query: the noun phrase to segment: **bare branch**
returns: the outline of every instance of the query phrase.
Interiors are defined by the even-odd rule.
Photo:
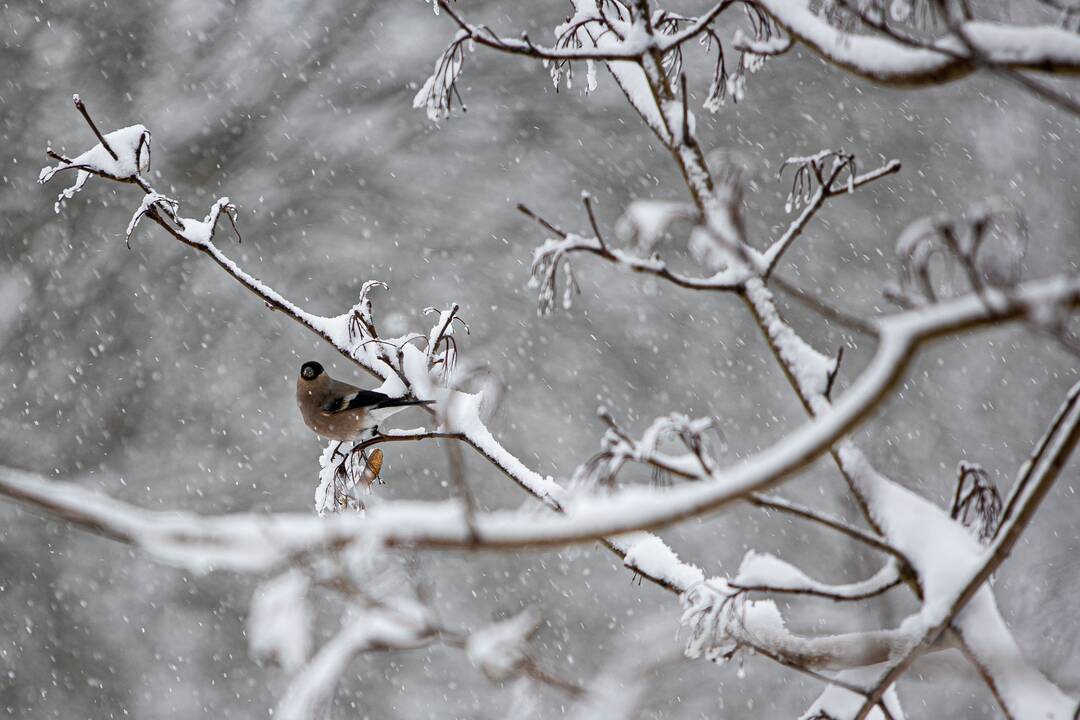
[[[115,161],[120,159],[117,154],[112,148],[107,140],[102,134],[92,119],[79,95],[75,93],[73,100],[75,106],[85,120],[99,142]]]

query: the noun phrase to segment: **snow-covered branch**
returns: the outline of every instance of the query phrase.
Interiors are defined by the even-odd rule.
[[[903,43],[889,37],[862,35],[835,28],[828,21],[811,10],[809,0],[755,0],[782,28],[825,60],[854,74],[882,83],[907,86],[939,83],[957,79],[971,73],[984,64],[1016,70],[1029,70],[1061,75],[1080,74],[1080,36],[1063,28],[1052,26],[1020,27],[972,20],[958,25],[956,31],[927,44],[925,48]]]
[[[681,622],[688,632],[686,651],[688,656],[715,659],[730,659],[742,649],[748,647],[790,667],[818,672],[858,668],[885,662],[900,655],[912,642],[913,638],[909,629],[881,630],[827,635],[819,637],[803,637],[788,629],[775,603],[770,600],[750,601],[743,590],[730,586],[725,580],[715,578],[692,587],[683,597],[683,613]],[[949,642],[944,642],[934,649],[947,649]],[[865,687],[851,686],[852,691],[862,692]]]
[[[968,648],[976,657],[983,657],[982,671],[994,677],[995,670],[989,656],[993,651],[979,652],[986,640],[978,637],[985,623],[963,617],[969,604],[973,615],[991,621],[996,612],[993,594],[984,584],[1006,559],[1052,486],[1080,438],[1080,382],[1070,391],[1035,459],[1030,476],[1018,483],[1017,497],[1012,512],[988,547],[980,551],[974,538],[969,537],[967,543],[951,544],[949,552],[918,569],[925,575],[933,572],[941,575],[927,591],[923,607],[916,621],[908,624],[923,627],[921,640],[882,675],[875,690],[868,695],[861,716],[908,667],[918,651],[939,637],[958,615],[957,622],[969,639]],[[1068,718],[1077,707],[1077,701],[1067,696],[1037,672],[1031,670],[1029,682],[1017,686],[1010,692],[1001,689],[1010,682],[1009,677],[993,678],[1005,707],[1014,717],[1037,717]],[[1007,631],[991,642],[1008,647],[1013,642]],[[1005,627],[998,617],[997,624]],[[1014,660],[1007,665],[1016,666]]]
[[[525,523],[518,512],[490,512],[476,515],[477,536],[471,538],[456,502],[425,503],[405,502],[384,503],[368,512],[361,522],[339,521],[325,525],[317,518],[287,517],[274,532],[282,534],[283,546],[298,550],[359,541],[390,546],[505,549],[565,545],[644,529],[657,528],[717,509],[778,484],[833,447],[877,407],[922,344],[938,337],[1033,313],[1045,302],[1080,304],[1080,279],[1027,282],[1013,291],[1005,308],[990,310],[976,296],[965,296],[927,309],[900,313],[879,322],[881,340],[877,353],[864,373],[840,399],[817,419],[733,467],[718,469],[701,482],[684,484],[669,490],[635,487],[604,495],[593,495],[568,501],[560,485],[522,469],[473,422],[460,423],[466,438],[504,467],[520,473],[514,477],[526,485],[542,484],[546,497],[560,502],[561,514],[529,518]],[[235,548],[240,539],[268,531],[264,518],[238,516],[239,522],[231,524],[225,519],[180,517],[177,525],[162,522],[149,529],[126,510],[113,517],[104,505],[58,500],[48,486],[9,476],[0,485],[1,491],[97,527],[117,528],[117,534],[133,538],[157,554],[171,559],[193,538],[201,538],[198,546],[219,547],[221,563],[244,565]],[[261,547],[249,561],[255,567],[266,567],[281,559],[281,552]],[[853,467],[859,463],[853,450],[844,444],[840,451]],[[903,551],[913,538],[898,538],[897,548]],[[810,383],[810,369],[802,381]]]
[[[484,396],[435,386],[429,372],[437,358],[410,345],[416,334],[390,340],[379,338],[372,316],[370,290],[383,284],[373,280],[365,283],[358,302],[348,311],[336,317],[320,317],[298,307],[269,286],[254,278],[221,252],[206,233],[216,215],[199,224],[203,235],[195,237],[174,226],[172,217],[159,211],[163,203],[157,202],[141,215],[152,219],[176,239],[208,255],[232,277],[259,297],[270,309],[280,311],[330,344],[336,351],[385,383],[382,389],[399,394],[409,386],[423,397],[441,396],[448,426],[411,432],[383,432],[353,447],[358,452],[381,442],[408,441],[436,438],[459,439],[548,507],[559,512],[564,491],[552,478],[539,475],[502,447],[480,419],[485,401]],[[215,529],[199,523],[197,528],[185,527],[176,517],[145,534],[137,531],[150,527],[134,508],[122,504],[115,506],[117,513],[91,511],[101,508],[93,503],[66,502],[64,497],[49,497],[51,491],[31,492],[24,476],[21,483],[0,483],[0,492],[22,499],[108,535],[150,548],[168,545],[167,560],[189,549],[181,540],[199,536],[215,553],[190,559],[195,566],[248,565],[266,569],[282,561],[283,555],[272,548],[254,559],[232,554],[235,548],[218,536]],[[658,539],[641,532],[633,538],[606,539],[605,545],[623,559],[630,570],[676,593],[702,577],[699,569],[683,562]],[[95,166],[93,174],[139,185],[147,195],[159,196],[137,172],[127,177],[111,177]],[[633,545],[646,541],[655,551],[636,558],[626,556]],[[431,335],[438,341],[448,333],[442,314]],[[454,354],[457,346],[448,346],[441,355],[444,368],[448,363],[447,353]],[[81,498],[80,488],[73,487],[63,496]],[[169,532],[170,523],[180,522],[176,533]],[[175,208],[173,200],[166,207]]]
[[[891,559],[876,573],[866,580],[840,585],[824,583],[811,578],[798,568],[770,554],[750,551],[744,558],[738,573],[729,583],[731,587],[746,591],[779,594],[811,595],[836,600],[862,600],[877,596],[897,586],[901,581],[901,574],[895,559]]]

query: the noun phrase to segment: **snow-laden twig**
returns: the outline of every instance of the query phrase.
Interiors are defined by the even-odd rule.
[[[840,585],[825,583],[812,579],[793,565],[770,554],[749,551],[744,558],[736,576],[727,583],[732,587],[744,591],[777,594],[801,594],[846,601],[862,600],[877,596],[900,584],[902,578],[895,558],[890,559],[879,571],[866,580]]]
[[[149,169],[151,134],[143,125],[133,125],[103,135],[93,122],[79,96],[75,94],[74,103],[87,121],[99,141],[97,145],[71,159],[48,149],[47,154],[58,161],[58,165],[42,168],[37,181],[42,184],[49,182],[59,173],[71,170],[76,171],[76,179],[73,185],[61,192],[54,206],[55,213],[59,213],[64,202],[70,199],[83,188],[91,175],[122,182],[141,183],[140,173]]]
[[[307,312],[241,268],[213,244],[213,222],[229,202],[224,199],[216,202],[210,216],[197,226],[199,233],[185,232],[182,218],[176,220],[152,211],[146,214],[177,240],[209,256],[235,280],[262,300],[269,309],[281,312],[330,344],[339,353],[383,382],[382,391],[401,395],[412,383],[419,383],[427,393],[432,391],[424,354],[405,347],[416,335],[401,338],[392,353],[386,349],[386,342],[378,338],[371,312],[370,290],[385,283],[366,281],[357,305],[337,317],[323,317]],[[361,451],[373,444],[438,438],[455,439],[464,442],[530,494],[558,512],[563,489],[549,477],[541,476],[504,449],[480,419],[483,396],[450,390],[445,405],[453,410],[453,432],[440,429],[407,433],[381,433],[353,448]],[[130,513],[131,508],[120,506],[118,519],[87,511],[96,507],[93,503],[81,508],[76,492],[76,503],[38,504],[106,535],[148,547],[168,546],[163,555],[175,561],[188,549],[183,532],[170,533],[171,515],[158,529],[161,534],[142,535],[143,521]],[[229,542],[220,542],[215,530],[203,530],[216,538],[207,541],[214,549],[206,554],[196,553],[186,560],[199,570],[214,567],[274,567],[286,557],[288,548],[265,548],[253,558]],[[640,576],[676,593],[701,576],[700,570],[680,560],[664,546],[664,552],[654,552],[626,565]],[[626,538],[604,540],[604,544],[624,560],[631,541]],[[138,175],[121,181],[136,183],[148,195],[156,191]],[[8,486],[6,493],[26,499],[36,496]],[[411,377],[405,378],[406,355],[413,360]],[[331,548],[338,542],[331,538],[326,541]]]

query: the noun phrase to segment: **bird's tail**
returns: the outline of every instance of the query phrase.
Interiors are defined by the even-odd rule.
[[[435,401],[427,400],[420,400],[413,398],[408,398],[400,397],[398,398],[391,398],[379,404],[377,408],[388,408],[414,406],[425,406],[434,404]]]

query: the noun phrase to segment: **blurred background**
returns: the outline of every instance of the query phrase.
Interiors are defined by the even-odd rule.
[[[145,507],[205,512],[310,510],[322,445],[303,426],[294,404],[294,376],[303,360],[320,359],[336,376],[371,383],[303,330],[265,307],[208,261],[144,222],[125,250],[124,231],[139,191],[94,179],[57,217],[51,208],[61,185],[35,183],[48,146],[74,154],[95,142],[69,100],[78,91],[105,131],[140,122],[153,131],[153,182],[196,218],[221,194],[239,206],[242,246],[222,234],[221,246],[248,270],[312,312],[333,316],[350,307],[365,279],[386,280],[391,292],[375,294],[376,318],[386,335],[428,328],[422,308],[458,302],[473,334],[460,340],[464,359],[489,366],[506,382],[502,406],[490,425],[507,447],[537,471],[564,478],[598,449],[603,404],[634,434],[669,411],[719,417],[732,462],[765,446],[806,418],[737,298],[679,290],[588,260],[574,263],[583,292],[570,312],[539,319],[527,276],[532,250],[546,233],[513,209],[521,201],[566,228],[587,229],[579,193],[591,191],[609,236],[624,206],[635,198],[686,199],[677,169],[603,73],[596,93],[554,88],[544,67],[484,51],[470,52],[460,88],[469,110],[437,126],[410,105],[455,28],[424,2],[224,0],[14,1],[0,8],[0,463],[74,481]],[[849,77],[796,50],[750,77],[745,100],[712,116],[700,109],[713,60],[693,47],[686,53],[702,145],[746,158],[757,177],[746,214],[759,248],[789,221],[775,170],[785,157],[834,147],[854,152],[861,171],[897,157],[904,171],[830,204],[780,266],[782,277],[858,315],[891,311],[881,289],[898,276],[894,239],[909,222],[933,212],[957,215],[987,196],[1002,196],[1026,210],[1032,228],[1025,277],[1078,270],[1078,122],[990,74],[920,91],[883,89]],[[0,716],[42,718],[266,718],[289,676],[248,656],[243,624],[255,579],[222,574],[194,576],[6,501],[0,501]],[[1042,335],[1011,327],[938,344],[916,361],[901,392],[859,434],[872,460],[900,482],[947,504],[960,459],[981,463],[1004,489],[1077,375],[1077,362]],[[600,547],[556,553],[422,554],[411,560],[444,619],[469,628],[533,605],[547,618],[536,642],[541,665],[585,683],[616,647],[634,639],[640,620],[664,612],[676,644],[677,601],[661,590],[637,583]],[[1029,657],[1068,692],[1080,693],[1078,463],[1074,459],[996,582],[999,604]],[[343,679],[330,718],[497,718],[511,713],[514,689],[489,683],[454,650],[360,656]],[[679,554],[711,574],[734,572],[747,548],[775,552],[825,581],[855,580],[874,572],[878,559],[832,535],[742,506],[662,533]],[[645,718],[797,717],[821,689],[814,681],[752,656],[742,668],[689,660],[662,671]],[[915,717],[981,718],[998,714],[989,693],[960,656],[940,655],[907,674],[900,697]],[[895,625],[913,607],[906,590],[857,606],[799,600],[790,617],[794,629],[816,633]],[[386,449],[384,497],[435,499],[453,494],[440,447],[393,444]],[[568,11],[566,4],[461,0],[459,11],[506,34],[546,38]],[[873,344],[785,303],[789,320],[825,352],[846,346],[843,388],[869,357]],[[782,489],[784,495],[856,519],[836,470],[823,461]],[[469,457],[472,484],[483,507],[513,507],[529,501],[518,488],[481,461]],[[1049,17],[1020,3],[987,3],[985,12],[1025,22]],[[538,715],[562,715],[566,699],[544,690]],[[675,265],[692,266],[677,237],[661,248]],[[327,602],[320,637],[333,631],[339,615]],[[729,38],[742,13],[730,11],[720,34]],[[706,6],[689,0],[670,7],[690,15]],[[394,419],[406,428],[422,421],[404,414]]]

